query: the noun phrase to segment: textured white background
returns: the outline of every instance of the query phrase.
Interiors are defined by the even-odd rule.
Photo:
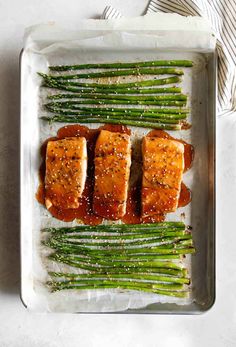
[[[216,303],[210,311],[200,316],[185,316],[109,315],[53,315],[33,314],[28,312],[21,303],[19,296],[20,277],[19,270],[20,255],[19,250],[19,81],[18,58],[22,43],[22,38],[24,27],[43,21],[60,21],[69,16],[74,23],[80,18],[99,17],[104,7],[108,4],[106,0],[67,1],[63,0],[44,1],[34,0],[10,0],[6,1],[0,0],[0,347],[14,346],[19,347],[51,347],[116,346],[123,347],[156,346],[164,347],[169,346],[182,347],[215,346],[230,347],[236,346],[236,273],[235,267],[236,257],[236,233],[234,219],[236,204],[236,115],[218,119],[218,129],[217,136],[218,144],[217,163],[218,177],[217,184],[218,188],[217,211],[217,296]],[[143,13],[147,5],[147,0],[109,0],[110,4],[129,16],[135,16]]]

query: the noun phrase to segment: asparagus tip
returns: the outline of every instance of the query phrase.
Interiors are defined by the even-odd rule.
[[[47,74],[45,74],[41,72],[37,72],[38,75],[44,78],[47,78]]]

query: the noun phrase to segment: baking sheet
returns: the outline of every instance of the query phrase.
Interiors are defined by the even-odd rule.
[[[39,27],[27,37],[26,46],[22,58],[22,84],[21,131],[22,135],[21,148],[21,200],[22,230],[22,292],[23,300],[29,308],[37,311],[90,312],[105,312],[126,311],[131,308],[141,312],[195,312],[206,309],[213,302],[214,292],[214,247],[212,243],[214,234],[214,201],[212,196],[214,189],[214,119],[215,89],[215,65],[214,46],[212,38],[207,30],[203,31],[204,40],[204,47],[198,45],[193,49],[193,41],[191,41],[191,49],[183,38],[188,36],[190,31],[182,31],[181,42],[185,42],[185,47],[178,51],[178,40],[175,49],[171,48],[171,41],[165,42],[165,47],[159,47],[160,31],[144,32],[111,31],[107,32],[95,31],[79,31],[76,39],[70,40],[60,37],[59,41],[44,29],[39,36]],[[39,152],[40,146],[46,138],[54,136],[63,123],[48,124],[39,120],[43,113],[42,104],[48,91],[40,89],[41,80],[37,75],[38,71],[47,72],[47,65],[113,61],[130,61],[153,60],[159,59],[192,59],[195,67],[185,70],[184,80],[181,85],[184,93],[189,95],[191,114],[190,120],[192,127],[189,131],[169,132],[174,136],[190,142],[195,148],[195,158],[193,168],[184,175],[184,182],[192,189],[193,197],[191,204],[168,216],[168,220],[181,220],[193,226],[193,237],[198,254],[186,257],[186,264],[189,268],[192,279],[192,291],[189,299],[178,299],[145,293],[129,292],[122,292],[117,290],[91,291],[78,292],[74,291],[63,291],[51,294],[44,285],[47,275],[44,256],[46,251],[40,244],[41,237],[40,229],[49,226],[73,225],[77,223],[64,223],[51,217],[45,208],[39,205],[35,198],[38,185],[38,171],[41,161]],[[136,142],[150,130],[132,128],[132,142]],[[63,265],[55,265],[54,269],[61,271]],[[150,304],[149,309],[142,310]],[[37,31],[38,38],[34,37]],[[95,128],[99,125],[90,125]]]

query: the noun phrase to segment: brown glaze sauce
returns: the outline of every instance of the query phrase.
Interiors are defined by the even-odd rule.
[[[139,183],[129,189],[126,208],[126,213],[122,219],[122,221],[126,224],[138,224],[142,223],[140,206],[141,198],[141,184]]]
[[[130,135],[131,131],[127,127],[119,125],[112,125],[108,124],[97,129],[89,129],[88,127],[79,125],[71,125],[63,127],[58,130],[57,136],[46,140],[43,144],[41,148],[42,163],[39,170],[40,184],[36,196],[39,203],[45,205],[45,189],[44,185],[46,165],[45,164],[47,143],[50,141],[61,139],[68,137],[82,136],[86,138],[87,142],[88,160],[88,164],[87,177],[84,191],[80,203],[80,207],[76,209],[60,209],[53,206],[49,209],[50,213],[56,218],[68,222],[77,219],[86,224],[93,225],[102,224],[103,218],[94,214],[92,209],[93,201],[94,171],[94,151],[97,138],[101,130],[105,130],[123,133]],[[139,182],[129,189],[127,201],[126,213],[121,222],[128,224],[150,223],[161,222],[165,220],[165,215],[159,215],[142,218],[141,215],[141,182]],[[160,130],[154,130],[149,132],[147,136],[154,137],[158,136],[159,137],[171,139],[178,141],[184,144],[184,148],[185,172],[191,167],[194,156],[194,151],[193,146],[183,141],[174,138],[164,131]],[[178,207],[186,206],[191,200],[191,192],[182,182],[180,197]]]
[[[178,207],[183,207],[189,204],[191,200],[191,191],[182,181],[181,186],[181,190],[179,199],[178,203]]]

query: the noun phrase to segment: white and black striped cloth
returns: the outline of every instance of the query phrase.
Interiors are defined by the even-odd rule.
[[[218,73],[218,108],[221,113],[227,113],[230,111],[236,111],[236,30],[236,0],[171,0],[151,0],[147,9],[147,13],[160,12],[174,12],[184,16],[201,16],[207,18],[211,23],[217,38],[217,47],[219,60]],[[111,6],[107,6],[105,9],[101,18],[105,19],[116,18],[121,18],[122,14]]]

